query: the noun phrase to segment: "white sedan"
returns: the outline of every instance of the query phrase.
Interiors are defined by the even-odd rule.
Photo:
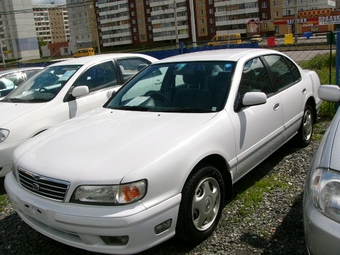
[[[291,59],[280,52],[263,49],[229,49],[186,54],[161,60],[147,67],[127,83],[102,107],[59,125],[32,139],[18,148],[13,155],[12,172],[5,177],[5,188],[21,218],[31,227],[49,237],[66,244],[86,250],[104,253],[125,254],[136,253],[150,248],[176,235],[186,241],[199,242],[211,235],[219,221],[225,201],[232,197],[232,185],[286,142],[293,137],[299,146],[307,146],[311,139],[313,127],[321,101],[316,93],[321,82],[314,71],[303,70]]]
[[[35,76],[25,82],[0,101],[0,177],[4,176],[10,171],[11,157],[14,149],[28,139],[61,122],[67,120],[87,111],[103,105],[108,99],[108,97],[133,75],[137,73],[142,68],[158,59],[142,54],[126,54],[107,54],[64,61],[51,65]]]

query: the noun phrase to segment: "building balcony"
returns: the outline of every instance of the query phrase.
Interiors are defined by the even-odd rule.
[[[175,31],[175,26],[171,26],[167,27],[157,28],[152,30],[154,34],[155,33],[159,33],[163,31]],[[177,28],[178,32],[180,30],[189,30],[189,26],[187,25],[181,25],[183,26],[178,26]]]
[[[167,23],[173,23],[175,22],[175,18],[173,17],[169,18],[167,18],[161,19],[163,18],[157,19],[153,19],[151,22],[152,25]],[[177,17],[177,22],[186,21],[188,20],[188,17],[186,16],[179,16],[181,17]]]
[[[229,20],[219,21],[215,23],[217,28],[217,26],[220,26],[231,25],[244,24],[248,24],[246,23],[250,20],[248,19],[238,19],[236,20]],[[255,17],[254,19],[256,19]]]
[[[174,1],[176,1],[176,3],[186,2],[186,0],[171,0],[166,1],[160,0],[150,0],[150,7],[154,7],[168,5],[173,5],[174,3]]]
[[[122,40],[124,41],[111,42],[107,42],[103,43],[103,47],[117,46],[124,45],[132,44],[132,40]]]
[[[153,40],[156,41],[161,41],[176,40],[176,36],[174,35],[163,35],[165,36],[160,36],[156,37],[154,36]],[[185,39],[189,38],[189,34],[187,33],[183,34],[179,34],[178,36],[178,39]]]
[[[110,34],[102,35],[101,38],[103,39],[118,38],[119,38],[127,36],[131,36],[131,32],[121,32],[123,33]]]
[[[129,9],[127,8],[120,8],[116,10],[111,10],[107,11],[99,12],[99,16],[103,16],[108,15],[115,13],[115,14],[129,12]]]
[[[229,1],[221,0],[217,1],[215,0],[214,3],[214,7],[222,7],[227,6],[236,5],[240,4],[238,0],[233,0]],[[241,3],[251,3],[255,1],[253,0],[246,0]]]
[[[131,27],[131,25],[129,24],[121,24],[123,25],[115,26],[114,25],[105,27],[101,26],[101,31],[105,32],[106,31],[112,31],[113,28],[126,29],[132,28]]]
[[[230,11],[216,12],[215,11],[215,15],[216,19],[218,17],[232,16],[230,15],[244,14],[246,10],[247,13],[258,13],[259,11],[259,9],[257,8],[250,8],[248,9],[243,9]]]
[[[111,18],[103,20],[103,19],[98,22],[101,24],[105,24],[115,22],[126,21],[124,20],[131,19],[127,16],[123,16],[121,17]]]

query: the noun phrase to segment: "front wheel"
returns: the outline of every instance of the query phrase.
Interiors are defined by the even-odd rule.
[[[311,141],[312,140],[313,128],[314,120],[313,122],[314,117],[314,113],[312,108],[308,103],[305,107],[301,124],[297,135],[296,136],[296,142],[298,146],[302,147],[306,147]]]
[[[182,191],[182,201],[181,201],[176,229],[176,236],[183,240],[191,242],[200,242],[210,236],[216,227],[219,221],[223,207],[224,195],[225,190],[223,178],[220,172],[215,167],[207,165],[205,165],[198,168],[199,170],[194,173],[186,182]]]

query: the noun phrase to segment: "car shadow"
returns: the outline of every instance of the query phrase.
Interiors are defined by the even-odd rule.
[[[252,186],[266,176],[272,172],[279,163],[280,161],[284,160],[286,156],[294,153],[301,149],[294,146],[294,141],[289,141],[280,148],[252,170],[243,177],[238,182],[234,184],[233,189],[233,194],[232,201],[236,198],[238,194],[240,194]]]
[[[291,254],[308,255],[307,249],[305,247],[305,243],[303,229],[303,211],[302,213],[303,194],[301,193],[296,199],[293,205],[287,215],[283,219],[281,223],[275,230],[275,234],[268,240],[258,235],[251,233],[244,233],[240,238],[241,241],[248,244],[252,246],[263,250],[262,255],[269,254],[283,255],[284,254]]]

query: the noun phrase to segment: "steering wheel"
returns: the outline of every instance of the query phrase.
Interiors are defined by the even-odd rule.
[[[149,96],[155,100],[157,102],[161,102],[161,106],[163,106],[170,105],[170,101],[161,93],[157,91],[147,91],[149,92],[145,93],[145,96]]]

